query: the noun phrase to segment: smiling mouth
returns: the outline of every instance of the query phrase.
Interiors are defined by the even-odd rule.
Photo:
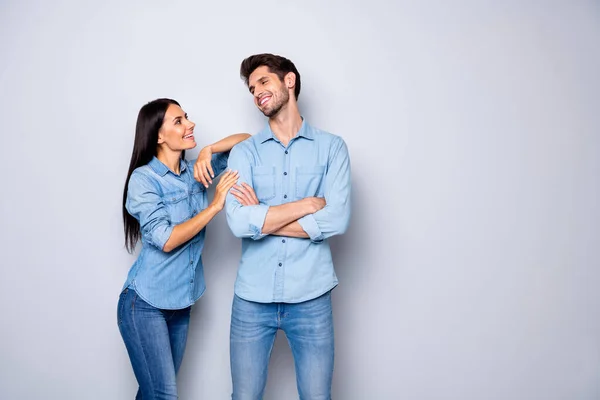
[[[259,106],[262,106],[268,102],[271,98],[271,97],[272,96],[269,95],[265,96],[261,99],[259,101]]]
[[[190,134],[183,137],[184,140],[194,139],[194,135],[195,134],[191,133]]]

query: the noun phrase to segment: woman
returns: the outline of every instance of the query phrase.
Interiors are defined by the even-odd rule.
[[[236,171],[226,171],[216,187],[213,201],[208,205],[206,189],[214,177],[226,169],[229,149],[251,135],[239,134],[230,136],[202,149],[195,166],[184,159],[184,151],[196,147],[193,124],[176,101],[169,99],[157,99],[143,106],[138,116],[134,146],[123,197],[123,213],[126,249],[131,253],[139,240],[142,244],[141,251],[130,270],[118,303],[118,325],[127,349],[139,387],[136,399],[177,399],[176,374],[181,364],[186,344],[191,306],[203,294],[205,287],[201,257],[206,225],[223,209],[226,194],[239,178]],[[196,182],[194,176],[204,184]]]

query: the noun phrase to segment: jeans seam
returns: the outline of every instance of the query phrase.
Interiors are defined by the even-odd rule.
[[[136,322],[136,318],[132,315],[132,324],[133,324],[136,337],[137,337],[137,341],[140,345],[141,350],[143,355],[144,367],[144,372],[149,375],[150,375],[150,370],[148,363],[148,358],[149,358],[147,354],[146,349],[139,335],[139,331]],[[135,312],[135,308],[134,306],[138,297],[136,292],[132,301],[131,310],[132,314]],[[151,375],[148,380],[150,383],[151,389],[154,394],[155,391],[154,383]]]
[[[123,314],[125,303],[125,297],[128,291],[128,287],[120,293],[119,297],[119,301],[118,322],[118,326],[122,325],[123,318]]]

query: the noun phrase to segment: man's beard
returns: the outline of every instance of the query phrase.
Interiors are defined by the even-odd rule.
[[[271,118],[278,114],[283,107],[289,100],[289,94],[287,90],[284,90],[280,91],[279,101],[275,104],[273,105],[271,109],[266,109],[262,110],[263,114],[269,118]]]

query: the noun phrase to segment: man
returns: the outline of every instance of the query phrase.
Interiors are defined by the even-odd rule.
[[[285,332],[294,357],[298,390],[301,400],[330,400],[334,360],[334,335],[330,292],[338,284],[327,238],[347,231],[350,215],[350,162],[346,145],[341,138],[310,126],[300,115],[297,104],[301,86],[300,75],[291,60],[271,54],[258,54],[243,60],[240,73],[254,98],[255,105],[269,120],[263,131],[232,148],[229,159],[229,168],[239,172],[239,182],[226,198],[227,221],[235,236],[242,238],[242,255],[236,281],[231,321],[230,350],[233,386],[233,400],[262,400],[267,377],[268,364],[276,333],[280,329]]]

